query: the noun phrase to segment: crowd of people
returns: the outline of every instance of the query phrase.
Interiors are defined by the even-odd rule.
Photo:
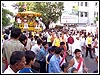
[[[10,74],[13,73],[87,73],[88,71],[88,69],[85,64],[84,59],[83,57],[87,57],[88,56],[88,52],[90,53],[90,57],[91,59],[95,58],[98,58],[98,34],[95,33],[95,34],[88,32],[85,31],[87,30],[82,30],[80,31],[76,30],[58,29],[51,29],[45,30],[42,32],[29,32],[27,31],[21,32],[21,29],[17,28],[10,28],[6,30],[4,31],[6,32],[2,33],[2,73]],[[67,60],[67,56],[69,55],[74,57],[69,61]],[[94,53],[95,57],[93,55]],[[97,60],[99,59],[95,59]]]

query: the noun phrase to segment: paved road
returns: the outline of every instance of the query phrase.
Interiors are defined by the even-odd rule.
[[[88,74],[89,73],[94,73],[92,72],[98,69],[98,65],[95,60],[95,58],[93,59],[90,58],[90,56],[86,57],[84,57],[84,60],[86,65],[89,70]],[[73,56],[68,56],[67,58],[68,62],[72,57]]]
[[[89,70],[89,73],[94,73],[92,72],[98,69],[98,65],[95,60],[96,59],[92,59],[89,57],[85,58],[87,57],[84,58],[85,62],[86,65]]]

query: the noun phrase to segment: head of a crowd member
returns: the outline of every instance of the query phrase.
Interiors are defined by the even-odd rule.
[[[90,38],[91,35],[88,31],[88,35]]]
[[[23,34],[27,33],[25,32],[27,31],[23,31]]]
[[[49,47],[47,42],[43,42],[42,44],[45,49],[49,49],[47,48]]]
[[[82,38],[84,38],[84,35],[82,33]]]
[[[76,57],[76,58],[80,58],[81,56],[81,50],[77,49],[76,48],[74,52]]]
[[[60,47],[64,48],[65,44],[65,42],[60,42]]]
[[[21,51],[14,51],[11,56],[10,59],[10,67],[15,73],[20,70],[24,68],[26,63],[25,54],[25,52]]]
[[[31,65],[31,67],[34,71],[35,69],[35,73],[37,71],[39,74],[40,72],[40,63],[39,65],[38,61],[35,61],[33,65]]]
[[[60,55],[62,50],[60,47],[56,47],[55,50],[55,54]]]
[[[3,39],[4,37],[4,40],[7,40],[8,39],[8,35],[4,35]]]
[[[35,33],[34,38],[36,40],[40,37],[36,36],[36,35]]]
[[[53,30],[51,34],[54,38],[55,36],[55,32]]]
[[[43,42],[46,42],[47,37],[45,36],[42,37]]]
[[[27,38],[25,34],[21,34],[19,38],[19,40],[25,47],[27,43]]]
[[[64,37],[64,33],[61,33],[60,35],[63,39]]]
[[[61,70],[65,73],[67,73],[68,69],[68,63],[63,63],[61,67]]]
[[[52,46],[50,50],[50,53],[53,54],[55,53],[55,50],[56,46]]]
[[[33,38],[33,35],[29,35],[28,39],[29,38],[30,38],[32,42]]]
[[[11,31],[11,38],[18,39],[19,39],[19,38],[21,34],[21,29],[19,28],[13,28]]]
[[[5,29],[5,32],[8,36],[10,33],[9,29]]]
[[[71,73],[77,73],[78,72],[76,68],[74,66],[71,70]]]
[[[79,40],[79,36],[77,34],[76,39]]]
[[[48,49],[48,53],[52,54],[51,53],[52,47],[49,47]]]
[[[35,53],[32,51],[25,51],[26,64],[27,65],[33,65],[35,61]]]
[[[71,36],[71,31],[69,34],[70,38]]]
[[[29,31],[29,35],[32,35],[32,31]]]
[[[38,38],[37,40],[37,44],[40,45],[42,45],[42,40]]]
[[[47,32],[49,33],[50,36],[52,32],[51,31]]]
[[[64,51],[64,48],[62,48],[60,47],[61,50],[60,54],[63,58]]]
[[[9,30],[12,30],[13,27],[9,27]]]

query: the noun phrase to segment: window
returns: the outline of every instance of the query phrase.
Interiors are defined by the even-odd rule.
[[[79,7],[79,3],[78,1],[78,5]]]
[[[94,12],[94,15],[96,15],[96,12]]]
[[[85,2],[85,6],[87,6],[87,2]]]
[[[81,2],[81,6],[83,6],[83,2]]]
[[[98,17],[98,13],[97,11],[97,15]]]
[[[83,17],[83,12],[80,12],[80,17]]]
[[[87,12],[83,12],[85,13],[85,17],[87,17],[87,15],[88,17]]]
[[[96,1],[95,6],[97,6],[97,2]]]

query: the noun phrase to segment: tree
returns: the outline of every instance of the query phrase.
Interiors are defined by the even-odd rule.
[[[45,23],[47,30],[49,28],[49,24],[53,22],[56,23],[59,18],[61,17],[63,8],[63,2],[36,2],[35,5],[34,11],[35,10],[38,12],[42,13],[43,22]]]
[[[6,16],[9,15],[13,16],[13,13],[6,9],[2,8],[2,25],[3,27],[9,25],[10,21],[10,18]]]
[[[98,16],[96,16],[94,22],[95,24],[98,20]]]
[[[13,13],[6,9],[2,8],[2,25],[3,27],[9,25],[10,23],[10,18],[6,16],[9,15],[13,16]],[[7,7],[3,4],[5,3],[2,3],[2,7]]]
[[[96,18],[96,21],[98,21],[98,16],[94,18]]]
[[[24,10],[29,11],[33,11],[34,3],[32,2],[18,2],[18,3],[11,5],[14,7],[16,8],[14,9],[18,9],[18,12],[23,12]]]
[[[28,11],[33,11],[39,13],[43,14],[42,15],[43,21],[46,26],[47,30],[49,28],[49,24],[52,22],[56,23],[59,18],[61,17],[63,8],[64,8],[63,3],[64,2],[18,2],[17,4],[13,5],[16,9],[17,7],[19,11],[24,11],[26,9]],[[26,8],[23,8],[24,7]]]

